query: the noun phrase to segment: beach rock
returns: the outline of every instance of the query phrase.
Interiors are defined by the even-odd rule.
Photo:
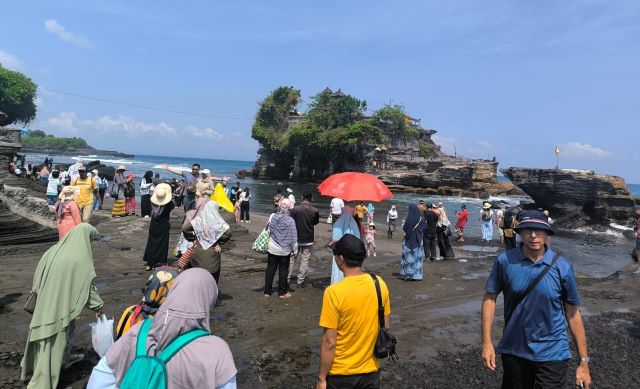
[[[544,169],[512,167],[500,170],[502,173],[533,199],[538,207],[550,210],[553,215],[566,218],[573,226],[581,222],[600,224],[619,223],[624,225],[632,222],[634,202],[623,178],[617,176],[599,175],[592,170],[558,169]]]

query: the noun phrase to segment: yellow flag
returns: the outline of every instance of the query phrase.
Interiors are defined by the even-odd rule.
[[[219,182],[215,187],[214,192],[211,196],[210,199],[217,202],[220,207],[230,213],[234,213],[234,206],[226,195],[224,188]]]

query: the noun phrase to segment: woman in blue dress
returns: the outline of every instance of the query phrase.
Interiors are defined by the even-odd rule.
[[[424,260],[423,241],[423,234],[426,227],[426,222],[422,217],[416,204],[410,204],[407,217],[404,223],[403,228],[405,235],[402,246],[402,257],[400,267],[400,271],[401,279],[405,281],[420,281],[423,277],[423,264]]]
[[[332,244],[338,241],[346,234],[352,234],[359,238],[361,237],[358,223],[354,217],[353,209],[346,206],[342,208],[342,212],[340,216],[333,226],[332,233]],[[344,274],[339,269],[336,263],[334,255],[332,265],[331,284],[341,281],[344,277]]]

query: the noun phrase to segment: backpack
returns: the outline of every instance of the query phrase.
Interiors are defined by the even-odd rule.
[[[148,333],[152,323],[153,318],[147,318],[141,326],[136,345],[136,357],[128,368],[120,385],[121,389],[155,388],[162,389],[166,389],[168,385],[167,371],[165,365],[178,351],[194,340],[201,337],[212,335],[207,331],[198,329],[182,334],[172,341],[168,346],[155,356],[147,355],[146,348],[146,341]]]
[[[481,219],[484,221],[488,221],[491,220],[491,215],[490,211],[482,211]]]

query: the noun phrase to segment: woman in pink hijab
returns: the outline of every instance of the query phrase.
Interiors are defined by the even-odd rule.
[[[215,281],[209,272],[200,268],[194,268],[185,271],[177,277],[164,303],[160,306],[152,323],[146,341],[147,355],[152,356],[157,355],[180,335],[198,329],[210,330],[210,310],[217,299],[218,291]],[[174,355],[166,364],[168,388],[202,388],[235,389],[237,372],[230,349],[224,340],[213,335],[198,338],[189,343]],[[129,367],[136,356],[136,343],[142,322],[133,327],[109,349],[107,353],[94,368],[86,388],[114,388],[119,387]]]

